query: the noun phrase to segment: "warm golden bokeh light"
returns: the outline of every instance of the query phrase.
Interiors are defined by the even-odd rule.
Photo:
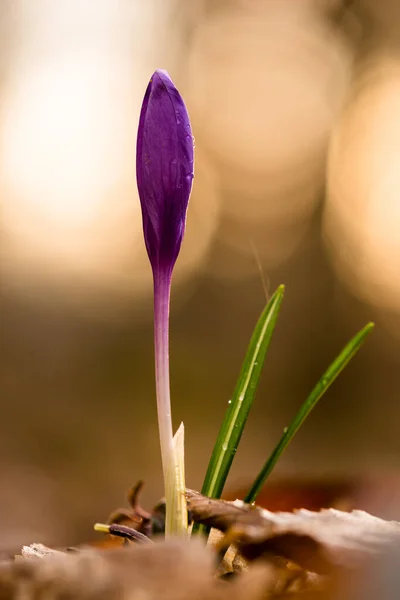
[[[135,182],[134,151],[138,110],[150,67],[165,37],[151,43],[143,30],[143,22],[155,33],[168,26],[172,4],[158,12],[156,3],[149,3],[143,13],[139,3],[114,5],[102,0],[92,12],[89,5],[42,2],[34,9],[22,1],[18,4],[24,38],[16,48],[15,66],[4,89],[0,142],[4,158],[0,183],[4,206],[4,224],[7,231],[4,270],[10,283],[26,286],[29,280],[57,281],[64,296],[65,286],[74,282],[74,296],[100,287],[107,293],[127,295],[151,289],[149,270],[142,242],[141,222]],[[273,2],[221,9],[196,23],[186,51],[187,65],[178,78],[190,109],[196,141],[196,178],[184,251],[178,263],[177,277],[188,276],[201,265],[215,236],[229,251],[242,257],[240,261],[216,261],[208,267],[212,275],[231,281],[252,276],[254,246],[266,269],[275,268],[291,257],[306,233],[323,191],[325,154],[330,132],[341,106],[349,77],[352,51],[346,36],[310,4],[287,7],[285,3]],[[169,58],[172,76],[183,40],[177,34]],[[70,36],[69,32],[92,24],[86,36]],[[125,19],[133,30],[120,30]],[[186,17],[194,19],[193,11],[187,10]]]
[[[325,150],[329,134],[341,105],[350,75],[351,51],[345,38],[307,6],[292,3],[290,10],[285,3],[270,2],[231,6],[217,11],[197,27],[191,46],[189,57],[187,93],[195,126],[198,130],[197,142],[210,153],[218,167],[221,184],[227,199],[222,208],[226,219],[220,231],[220,239],[240,253],[251,256],[252,250],[248,240],[253,238],[266,267],[274,268],[290,257],[304,236],[323,190]],[[218,277],[233,279],[251,274],[250,260],[242,267],[227,265],[213,270]]]
[[[102,1],[94,6],[59,3],[51,5],[43,0],[34,10],[21,1],[19,7],[26,38],[17,48],[18,61],[3,90],[3,107],[0,143],[3,158],[0,185],[3,201],[4,226],[7,236],[4,251],[3,272],[9,284],[24,288],[38,280],[75,302],[83,295],[102,289],[106,298],[110,293],[129,297],[151,291],[151,274],[143,246],[141,218],[135,178],[135,141],[139,108],[157,46],[150,47],[142,27],[144,17],[155,32],[166,15],[150,3],[144,13],[138,3],[115,5]],[[196,185],[191,208],[197,223],[196,229],[189,223],[186,250],[177,271],[178,280],[201,262],[218,223],[216,190],[212,168],[200,160],[196,170]],[[90,25],[94,28],[93,35],[71,37],[67,31]],[[149,59],[140,54],[141,60],[136,62],[132,53],[142,43],[141,53],[149,46]],[[131,27],[120,35],[124,18]]]
[[[398,100],[400,91],[400,59],[395,55],[387,54],[366,65],[359,77],[358,85],[359,91],[349,104],[332,142],[329,172],[329,194],[325,217],[325,229],[338,275],[343,279],[356,295],[379,307],[399,312],[400,300],[400,196],[400,113]]]

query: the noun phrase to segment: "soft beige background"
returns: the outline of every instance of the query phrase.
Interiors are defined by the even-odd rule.
[[[255,321],[265,303],[260,264],[270,293],[280,282],[288,286],[285,301],[257,399],[230,478],[230,488],[248,484],[314,383],[348,338],[371,318],[378,326],[371,339],[313,414],[276,469],[281,474],[361,473],[396,469],[400,459],[399,413],[400,299],[400,9],[396,1],[266,0],[118,0],[0,0],[0,195],[2,207],[1,316],[0,524],[3,549],[26,542],[71,543],[90,538],[92,524],[124,501],[125,488],[141,477],[146,480],[145,500],[150,506],[162,493],[153,375],[151,273],[144,250],[135,180],[135,138],[141,99],[154,68],[167,68],[187,101],[196,141],[196,177],[188,217],[187,234],[175,273],[171,320],[172,396],[174,423],[186,422],[187,485],[199,487]]]

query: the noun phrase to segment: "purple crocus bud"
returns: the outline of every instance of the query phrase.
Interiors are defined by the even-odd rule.
[[[166,531],[175,532],[182,529],[179,525],[180,515],[187,512],[182,510],[182,490],[173,485],[167,485],[167,481],[183,481],[183,477],[176,477],[177,466],[172,427],[169,375],[169,308],[172,271],[180,250],[185,228],[187,208],[193,180],[194,148],[189,118],[184,102],[167,73],[158,69],[153,75],[147,87],[140,115],[137,143],[137,182],[142,211],[145,243],[153,272],[154,290],[154,336],[157,406],[161,450],[166,498]]]
[[[138,188],[142,210],[145,243],[153,271],[161,270],[171,272],[176,261],[184,234],[187,208],[192,185],[194,164],[194,151],[193,140],[189,118],[184,102],[166,71],[156,70],[151,79],[147,88],[141,110],[138,133],[136,167]]]

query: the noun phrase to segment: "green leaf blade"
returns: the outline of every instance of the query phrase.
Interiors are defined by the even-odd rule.
[[[283,452],[287,447],[311,411],[320,399],[360,348],[367,336],[373,329],[375,323],[369,323],[353,337],[330,365],[318,382],[286,430],[267,461],[264,465],[246,496],[244,500],[247,503],[253,503],[264,485],[266,480]]]
[[[242,367],[233,396],[231,400],[214,447],[202,489],[204,495],[214,498],[220,498],[227,477],[247,420],[249,412],[255,396],[265,358],[276,324],[284,293],[284,286],[280,285],[276,290],[261,315],[254,330]]]

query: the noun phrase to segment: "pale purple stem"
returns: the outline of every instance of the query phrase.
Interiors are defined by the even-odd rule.
[[[153,274],[154,280],[154,330],[155,364],[157,407],[162,463],[165,485],[171,455],[173,450],[173,436],[170,395],[169,354],[169,316],[171,281],[171,273],[159,270]]]

